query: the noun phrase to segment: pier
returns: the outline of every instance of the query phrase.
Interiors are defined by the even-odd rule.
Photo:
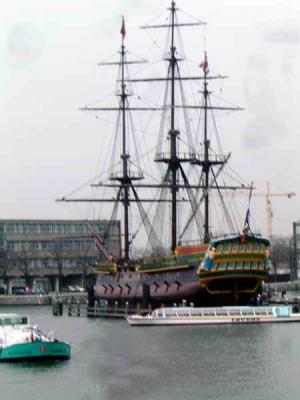
[[[134,305],[129,305],[127,302],[124,306],[116,302],[112,305],[107,304],[103,304],[95,302],[94,306],[90,306],[86,303],[83,303],[78,300],[74,302],[64,302],[60,299],[55,299],[52,304],[53,315],[58,316],[67,315],[70,317],[76,317],[99,318],[105,318],[124,319],[128,315],[139,313],[143,315],[149,314],[152,310],[151,304],[148,308],[142,308],[140,304]]]

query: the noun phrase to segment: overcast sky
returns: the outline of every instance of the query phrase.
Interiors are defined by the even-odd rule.
[[[170,1],[154,0],[0,0],[1,7],[0,20],[0,120],[1,134],[0,157],[0,218],[87,218],[88,205],[75,206],[55,203],[55,199],[68,193],[96,174],[105,137],[99,130],[99,120],[79,111],[80,106],[91,104],[116,88],[113,81],[110,87],[96,64],[114,53],[119,48],[121,15],[125,15],[128,43],[132,51],[142,57],[146,56],[146,36],[138,27],[164,13]],[[261,192],[265,191],[265,182],[270,180],[273,193],[297,192],[296,198],[273,197],[272,204],[274,213],[273,228],[275,234],[291,234],[293,221],[300,219],[300,108],[300,42],[299,37],[300,1],[293,0],[177,0],[177,6],[188,14],[207,22],[206,37],[210,64],[216,72],[231,76],[226,85],[226,98],[246,109],[229,126],[230,130],[224,139],[226,148],[233,151],[232,162],[235,169],[248,181],[253,181]],[[256,198],[253,205],[257,225],[266,233],[265,199]],[[202,39],[195,38],[190,44],[193,59],[201,62]]]

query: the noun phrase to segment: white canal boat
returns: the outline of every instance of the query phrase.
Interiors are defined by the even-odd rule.
[[[128,323],[133,326],[171,325],[197,325],[220,324],[248,324],[273,323],[300,322],[300,313],[291,306],[287,306],[279,305],[280,306],[236,307],[202,308],[190,307],[165,307],[154,310],[151,314],[145,315],[134,314],[136,315],[127,316]]]

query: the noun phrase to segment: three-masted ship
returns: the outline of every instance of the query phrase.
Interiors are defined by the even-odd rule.
[[[156,304],[173,304],[185,300],[199,304],[245,304],[259,291],[261,283],[266,277],[270,264],[269,241],[251,232],[248,211],[245,223],[236,227],[225,204],[227,199],[224,193],[247,187],[243,184],[218,183],[219,176],[225,172],[230,156],[215,152],[212,147],[211,131],[216,125],[215,117],[208,117],[212,113],[222,111],[236,111],[240,108],[212,104],[209,83],[226,77],[209,73],[207,53],[204,48],[203,62],[198,67],[195,76],[183,75],[181,66],[184,60],[178,49],[178,29],[205,24],[200,21],[180,22],[175,1],[171,1],[168,21],[157,25],[145,25],[142,29],[154,29],[159,28],[168,30],[168,44],[165,59],[168,73],[162,77],[130,78],[128,70],[131,65],[142,61],[128,60],[125,44],[126,32],[124,18],[121,27],[121,44],[118,61],[102,63],[102,65],[117,65],[119,69],[117,94],[118,102],[117,107],[84,107],[85,111],[117,112],[116,140],[119,140],[117,163],[113,164],[107,179],[92,185],[114,191],[112,196],[92,199],[101,203],[114,203],[110,221],[115,221],[119,204],[122,210],[122,254],[112,255],[109,246],[111,235],[109,225],[105,235],[92,234],[106,260],[99,262],[95,268],[96,278],[94,292],[95,298],[115,302],[140,302]],[[132,123],[132,113],[156,112],[160,114],[161,120],[159,126],[158,143],[154,160],[160,168],[160,181],[148,182],[145,178],[145,172],[132,157],[129,147],[129,127]],[[144,107],[133,105],[129,100],[132,93],[128,86],[145,82],[152,87],[159,82],[164,82],[163,104]],[[131,210],[134,205],[139,211],[147,243],[148,254],[138,257],[132,251],[135,235],[132,231]],[[222,232],[226,224],[229,228],[229,234],[216,237],[211,231],[211,219],[217,211],[212,202],[219,196],[218,208],[223,209],[225,217],[219,221],[218,233]],[[197,90],[196,96],[201,95],[201,101],[191,105],[184,91],[185,82]],[[147,207],[156,204],[157,208],[152,218]],[[193,129],[190,111],[199,121]],[[64,198],[63,201],[85,201],[89,199],[78,199]],[[168,227],[169,231],[156,229],[159,224]],[[184,120],[184,125],[178,121],[179,112]],[[144,195],[152,190],[156,196]],[[184,240],[193,238],[193,243]],[[163,222],[165,215],[169,221]],[[185,151],[181,151],[184,143]]]

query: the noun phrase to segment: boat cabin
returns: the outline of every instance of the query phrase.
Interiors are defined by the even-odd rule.
[[[276,317],[291,317],[291,307],[286,306],[252,307],[230,307],[210,308],[180,307],[160,308],[153,311],[151,315],[152,318],[180,318],[184,317],[195,318],[211,318],[216,319],[220,318],[255,317],[275,316]]]
[[[1,315],[0,313],[0,326],[7,326],[24,325],[28,325],[29,323],[29,318],[25,316],[21,316],[16,314],[5,314]]]

